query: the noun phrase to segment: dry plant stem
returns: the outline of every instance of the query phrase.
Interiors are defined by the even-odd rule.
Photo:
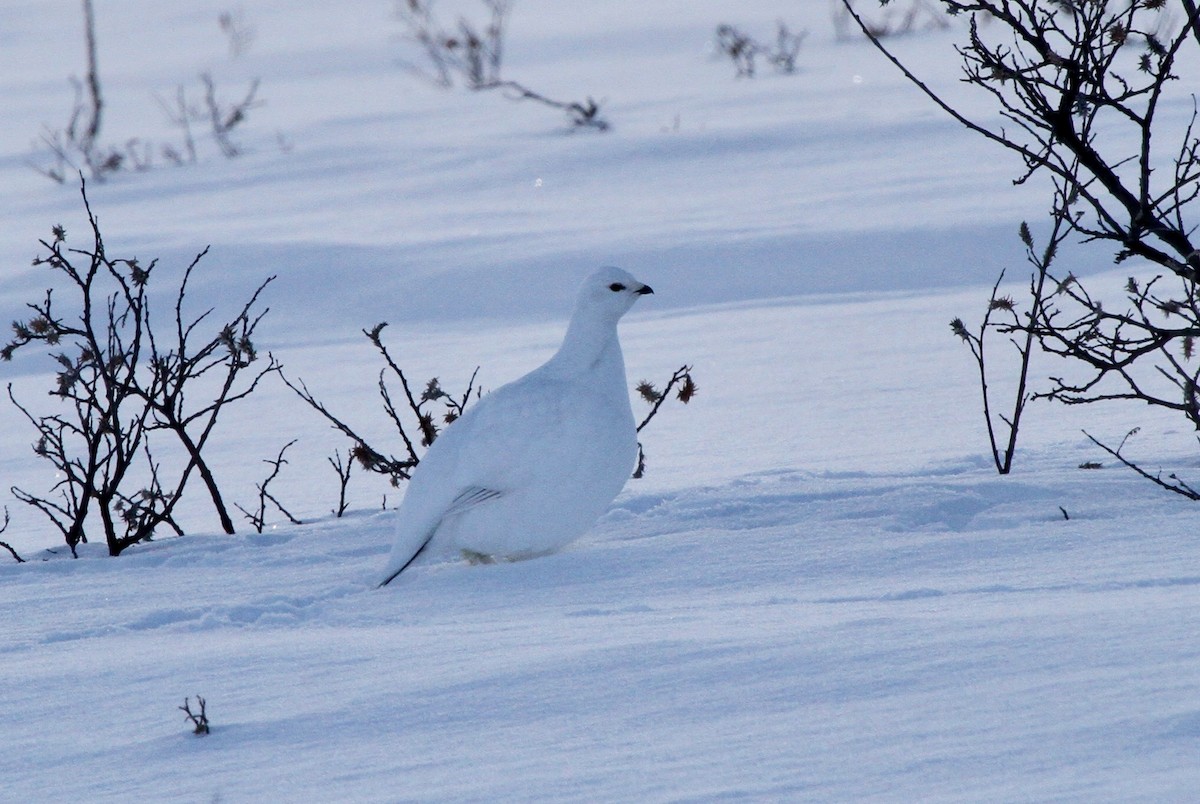
[[[692,365],[684,365],[675,371],[666,386],[653,403],[651,409],[635,429],[639,432],[655,417],[672,390],[682,383],[692,385],[690,374]],[[690,400],[693,392],[687,395],[686,399],[681,398],[685,403]]]
[[[88,68],[86,82],[91,103],[88,120],[80,142],[80,148],[88,162],[94,176],[101,174],[94,160],[95,143],[98,137],[102,120],[103,102],[97,65],[94,10],[92,0],[83,0],[84,23]]]
[[[337,507],[331,511],[337,518],[341,518],[347,510],[347,490],[353,463],[348,454],[344,462],[340,452],[336,451],[334,455],[326,458],[337,475],[339,480],[339,498]]]
[[[983,411],[992,456],[999,475],[1011,473],[1017,444],[1021,419],[1027,404],[1034,397],[1027,391],[1029,368],[1038,321],[1042,319],[1042,307],[1049,268],[1069,228],[1065,221],[1066,212],[1058,212],[1053,219],[1053,225],[1046,248],[1039,253],[1035,249],[1028,227],[1023,223],[1019,232],[1026,251],[1026,259],[1036,270],[1030,282],[1030,309],[1023,322],[1010,300],[997,297],[1004,274],[1003,270],[993,287],[985,314],[977,335],[968,331],[960,318],[951,323],[952,331],[968,344],[977,367],[981,390]],[[1010,341],[1020,357],[1012,413],[1010,417],[998,416],[1008,429],[1006,441],[1001,450],[992,410],[985,351],[986,335],[991,328],[1010,337]],[[992,315],[1007,312],[1012,319],[1005,323],[993,323]]]
[[[0,540],[0,546],[9,552],[13,559],[18,563],[25,563],[25,560],[6,542]],[[4,533],[8,528],[10,521],[9,513],[6,506],[4,509],[4,521],[3,526],[0,526],[0,534]]]
[[[1136,429],[1126,434],[1118,447],[1114,449],[1106,445],[1086,431],[1082,431],[1090,441],[1142,477],[1164,489],[1180,495],[1191,500],[1200,500],[1200,492],[1185,482],[1173,473],[1168,475],[1168,480],[1163,480],[1161,472],[1153,475],[1134,462],[1124,457],[1121,453],[1125,443],[1132,434],[1137,433]]]
[[[566,113],[575,127],[588,127],[603,131],[609,130],[609,123],[599,116],[600,105],[590,97],[584,102],[565,102],[552,99],[534,91],[515,81],[504,80],[482,84],[475,88],[480,90],[501,89],[508,90],[513,93],[510,97],[516,100],[531,100]]]
[[[1018,392],[1007,447],[1002,457],[1000,452],[992,413],[985,352],[986,334],[989,328],[991,316],[996,307],[997,293],[1004,276],[1003,270],[993,287],[987,309],[977,334],[967,331],[960,319],[955,319],[951,325],[956,334],[965,341],[970,349],[978,370],[984,418],[992,456],[999,475],[1010,473],[1020,415],[1023,408],[1023,394]],[[1021,372],[1023,381],[1027,365],[1027,356],[1023,354]]]
[[[694,395],[697,390],[691,376],[692,365],[684,365],[675,371],[663,390],[659,393],[650,383],[643,381],[637,386],[637,390],[642,397],[651,403],[651,409],[636,427],[636,432],[640,433],[656,415],[670,394],[679,385],[681,390],[676,396],[686,405]],[[646,462],[643,446],[639,440],[633,479],[643,478],[646,470]]]
[[[333,428],[339,430],[356,444],[351,451],[351,456],[361,464],[365,469],[391,477],[395,486],[407,479],[418,461],[414,459],[399,459],[392,456],[387,456],[371,447],[367,441],[348,425],[336,416],[314,397],[301,379],[294,383],[281,373],[280,377],[289,388],[330,423]]]
[[[297,442],[293,439],[282,447],[275,459],[266,459],[262,461],[272,467],[267,477],[260,483],[255,485],[259,493],[258,506],[255,512],[250,512],[239,504],[235,504],[259,534],[263,532],[265,521],[268,501],[293,524],[297,525],[304,524],[289,512],[268,489],[271,482],[276,479],[282,468],[288,462],[284,457],[287,450]]]

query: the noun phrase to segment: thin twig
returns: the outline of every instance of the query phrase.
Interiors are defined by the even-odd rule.
[[[11,555],[14,560],[18,563],[25,563],[25,560],[6,542],[0,540],[0,546],[7,550]],[[3,526],[0,526],[0,534],[4,533],[8,528],[10,521],[9,513],[6,506],[4,509],[4,521]]]
[[[1161,472],[1153,475],[1122,455],[1121,450],[1129,437],[1136,432],[1136,428],[1125,435],[1118,448],[1114,449],[1106,445],[1084,430],[1084,435],[1093,443],[1139,475],[1164,489],[1173,492],[1191,500],[1200,500],[1200,491],[1196,490],[1173,473],[1167,476],[1174,484],[1163,479]]]

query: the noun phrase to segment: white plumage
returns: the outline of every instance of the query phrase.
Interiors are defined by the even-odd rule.
[[[422,554],[453,554],[513,560],[554,552],[583,534],[607,508],[632,473],[638,446],[616,323],[640,296],[654,291],[621,269],[608,267],[594,272],[583,285],[561,346],[550,360],[525,376],[486,395],[438,437],[415,470],[398,511],[395,538],[381,585],[386,585]]]

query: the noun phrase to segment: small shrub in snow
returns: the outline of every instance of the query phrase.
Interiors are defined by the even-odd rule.
[[[852,0],[832,0],[832,15],[836,38],[840,41],[851,41],[860,30],[856,24],[856,16],[869,37],[879,39],[893,37],[923,31],[948,29],[949,25],[946,15],[933,0],[870,0],[869,5],[878,7],[870,12],[862,10],[863,3]]]
[[[758,58],[762,58],[778,72],[786,74],[794,73],[800,48],[807,35],[807,30],[794,33],[781,20],[777,25],[775,40],[769,44],[761,43],[732,25],[722,24],[716,29],[716,43],[717,51],[728,58],[734,65],[738,77],[755,77]]]
[[[398,0],[396,7],[398,17],[406,29],[408,38],[419,46],[424,55],[425,66],[411,65],[416,72],[444,88],[452,87],[456,82],[473,91],[500,90],[513,100],[530,100],[565,113],[573,128],[587,128],[605,132],[610,124],[600,115],[600,103],[589,97],[582,101],[562,101],[548,97],[518,82],[503,78],[501,74],[508,15],[512,5],[511,0],[481,0],[488,21],[482,25],[464,17],[459,17],[455,26],[446,27],[434,12],[435,0]]]
[[[298,525],[303,523],[286,509],[272,493],[268,491],[268,486],[279,474],[282,468],[287,462],[284,456],[287,450],[297,442],[293,439],[281,448],[275,459],[266,459],[262,461],[271,467],[271,471],[261,483],[256,484],[258,495],[257,507],[252,511],[235,502],[235,505],[258,533],[262,533],[266,522],[268,503],[285,516],[291,524]]]
[[[198,708],[196,712],[191,711],[190,698],[185,698],[184,704],[177,708],[185,713],[185,719],[193,726],[193,734],[200,736],[206,735],[210,733],[210,726],[206,711],[206,701],[201,695],[196,696]]]
[[[57,480],[48,492],[36,493],[13,487],[14,496],[43,513],[61,533],[73,554],[95,526],[103,531],[110,556],[151,537],[161,525],[182,534],[173,512],[193,476],[201,478],[224,531],[235,531],[204,450],[224,408],[251,395],[263,377],[281,368],[271,355],[261,363],[252,337],[266,310],[256,311],[260,294],[275,277],[263,281],[232,318],[221,324],[211,321],[213,307],[195,316],[185,312],[189,279],[208,249],[199,253],[183,273],[166,320],[153,314],[148,290],[158,264],[110,256],[83,187],[82,191],[93,243],[90,248],[69,248],[65,228],[54,226],[51,239],[40,241],[46,253],[33,262],[50,268],[60,285],[47,290],[43,299],[26,305],[32,315],[13,323],[13,339],[0,350],[0,358],[10,361],[18,349],[42,345],[57,366],[50,411],[36,412],[17,400],[9,383],[8,397],[35,429],[34,454],[52,464]]]
[[[87,70],[85,80],[71,79],[75,95],[67,126],[57,129],[46,126],[39,138],[40,148],[29,164],[38,172],[59,183],[85,170],[94,180],[103,181],[109,174],[124,170],[146,170],[154,165],[156,158],[178,165],[196,161],[197,151],[193,125],[207,126],[213,141],[225,157],[232,158],[242,153],[242,149],[232,138],[233,131],[246,121],[249,111],[262,103],[257,97],[259,83],[256,78],[239,101],[220,101],[212,74],[202,73],[199,80],[203,88],[203,104],[189,102],[186,86],[180,85],[171,101],[157,98],[169,122],[181,131],[182,144],[163,144],[158,146],[135,136],[119,146],[101,144],[100,138],[105,107],[98,68],[94,13],[91,0],[83,0]]]
[[[1028,375],[1035,334],[1032,323],[1039,315],[1050,267],[1060,244],[1068,232],[1066,222],[1061,216],[1055,218],[1052,232],[1044,249],[1036,250],[1030,229],[1024,221],[1020,226],[1019,235],[1025,247],[1027,261],[1036,269],[1030,283],[1031,307],[1022,313],[1012,298],[998,295],[1004,271],[997,280],[977,332],[970,331],[960,317],[950,322],[952,332],[966,343],[970,349],[978,370],[982,397],[983,413],[992,456],[999,475],[1011,472],[1021,421],[1026,405],[1034,397],[1028,390]],[[990,331],[1006,337],[1017,353],[1019,359],[1012,411],[1008,416],[994,414],[986,357],[986,340]],[[1008,433],[1001,436],[1001,423]]]

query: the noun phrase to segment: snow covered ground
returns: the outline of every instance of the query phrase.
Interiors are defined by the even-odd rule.
[[[357,475],[350,483],[352,514],[335,520],[336,482],[324,458],[343,443],[279,383],[230,413],[212,454],[227,495],[248,504],[267,457],[299,437],[276,491],[307,524],[223,536],[199,504],[183,513],[192,532],[105,558],[95,544],[70,561],[42,519],[10,499],[7,540],[31,561],[0,566],[0,801],[800,800],[1191,800],[1200,781],[1200,548],[1195,507],[1108,463],[1079,430],[1113,441],[1140,424],[1132,449],[1151,466],[1200,477],[1192,434],[1145,408],[1029,408],[1015,474],[998,478],[988,458],[971,362],[946,323],[978,313],[1000,268],[1023,277],[1017,223],[1042,215],[1038,187],[1011,188],[1017,165],[940,117],[866,44],[836,42],[826,3],[613,2],[581,5],[517,0],[504,71],[550,96],[605,98],[611,133],[566,133],[556,112],[494,96],[433,89],[398,66],[405,50],[387,0],[244,2],[241,9],[258,36],[245,56],[232,60],[215,21],[227,4],[134,2],[97,7],[109,139],[173,137],[153,99],[207,69],[232,93],[261,76],[263,99],[240,137],[250,153],[225,162],[206,144],[200,165],[120,175],[89,190],[111,251],[180,267],[211,242],[196,298],[238,301],[266,275],[277,274],[260,340],[334,409],[382,438],[387,432],[374,391],[378,363],[358,330],[388,320],[388,342],[410,374],[460,388],[476,365],[486,389],[525,373],[556,348],[577,282],[599,264],[621,264],[657,290],[621,326],[630,379],[664,380],[679,364],[693,363],[700,393],[689,406],[668,405],[643,435],[650,467],[588,536],[559,555],[504,566],[418,565],[383,593],[371,588],[391,541],[386,483]],[[29,261],[51,223],[86,231],[76,189],[54,185],[26,166],[40,125],[66,122],[70,74],[83,72],[78,4],[64,0],[11,1],[0,24],[0,261],[0,308],[13,319],[47,280]],[[740,80],[710,51],[714,28],[729,21],[767,39],[778,17],[809,30],[797,75]],[[30,453],[28,426],[7,406],[0,408],[0,479],[39,490],[52,481]],[[952,31],[897,40],[896,48],[949,93],[963,93],[953,79]],[[51,368],[32,352],[2,367],[21,397],[39,401]],[[1117,288],[1106,257],[1072,249],[1063,266]],[[213,733],[194,738],[176,706],[204,695]]]

